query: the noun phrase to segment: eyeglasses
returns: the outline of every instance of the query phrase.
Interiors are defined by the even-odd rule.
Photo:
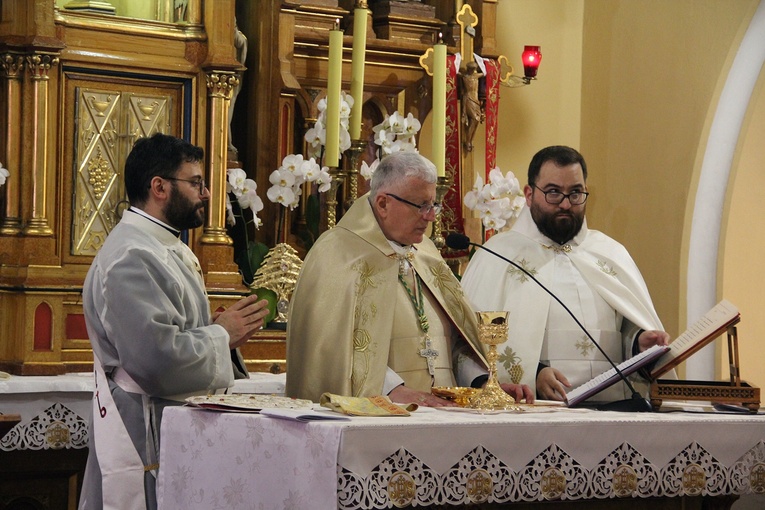
[[[199,194],[203,194],[206,187],[206,183],[204,179],[185,179],[169,177],[165,177],[166,180],[178,181],[187,182],[198,188]]]
[[[585,203],[590,193],[581,191],[577,191],[567,194],[557,191],[547,191],[543,190],[534,184],[533,186],[544,194],[546,202],[554,205],[558,205],[562,203],[564,199],[568,198],[570,205],[581,205]]]
[[[394,194],[386,193],[386,195],[391,197],[398,201],[409,205],[414,207],[418,209],[419,214],[424,215],[422,216],[428,215],[432,210],[436,215],[441,212],[442,208],[442,204],[438,203],[428,204],[427,203],[421,204],[416,204],[400,197]]]

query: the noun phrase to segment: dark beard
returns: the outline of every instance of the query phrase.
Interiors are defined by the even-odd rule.
[[[530,209],[531,214],[540,232],[552,240],[561,245],[566,243],[575,237],[581,229],[584,219],[584,211],[579,214],[569,212],[550,214],[546,214],[540,211],[532,205]]]
[[[204,201],[196,205],[189,200],[176,188],[176,184],[173,183],[173,192],[167,205],[164,212],[168,224],[179,230],[193,229],[202,226],[204,222],[204,214],[199,213],[200,208],[204,212]]]

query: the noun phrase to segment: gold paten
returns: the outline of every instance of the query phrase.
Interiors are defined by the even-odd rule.
[[[515,399],[506,393],[500,386],[496,376],[496,364],[498,356],[496,346],[506,341],[508,333],[508,326],[507,322],[508,312],[504,311],[497,312],[477,312],[480,342],[489,345],[489,352],[486,357],[489,364],[489,379],[480,393],[470,398],[469,407],[474,409],[485,410],[508,410],[519,411],[523,409],[516,404]]]
[[[470,403],[470,398],[478,394],[481,390],[476,388],[464,387],[454,387],[436,386],[431,388],[431,392],[432,394],[441,398],[455,402],[459,407],[465,407]]]

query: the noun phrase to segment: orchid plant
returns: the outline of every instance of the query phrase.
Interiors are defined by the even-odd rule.
[[[495,233],[510,228],[520,213],[525,204],[525,199],[518,180],[511,170],[504,174],[496,167],[490,171],[488,183],[484,184],[482,177],[477,177],[472,190],[465,194],[463,203],[468,209],[478,212],[485,230],[491,230]]]
[[[257,214],[264,208],[263,202],[257,194],[257,185],[254,180],[247,178],[246,172],[240,168],[227,169],[226,202],[227,224],[232,227],[237,224],[237,218],[242,219],[245,244],[245,250],[236,256],[236,261],[242,273],[243,279],[246,283],[252,281],[256,270],[268,250],[263,244],[255,241],[249,241],[249,224],[253,224],[256,230],[263,224]],[[249,208],[253,219],[245,219],[245,212]]]
[[[321,160],[323,153],[323,148],[326,144],[326,111],[327,105],[326,98],[322,98],[319,102],[317,106],[319,113],[317,120],[312,128],[307,131],[305,135],[305,139],[308,144],[308,156]],[[342,90],[339,111],[340,124],[339,139],[339,149],[341,154],[351,147],[351,139],[349,131],[350,114],[354,103],[353,97]]]
[[[361,164],[360,173],[366,180],[371,180],[373,174],[382,157],[397,152],[417,152],[416,143],[416,135],[421,128],[421,123],[410,113],[405,117],[395,111],[392,115],[386,116],[383,122],[373,127],[375,145],[379,145],[378,156],[369,166],[364,160]]]

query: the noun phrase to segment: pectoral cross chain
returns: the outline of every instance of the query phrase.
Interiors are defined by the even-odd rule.
[[[419,326],[424,335],[424,348],[419,350],[419,355],[427,359],[428,371],[432,378],[435,374],[435,362],[439,355],[439,351],[433,348],[430,338],[428,334],[429,328],[429,322],[424,310],[424,298],[421,283],[419,276],[415,273],[414,277],[416,283],[417,295],[411,290],[401,274],[399,274],[399,280],[404,287],[413,305],[415,312],[418,316]]]

